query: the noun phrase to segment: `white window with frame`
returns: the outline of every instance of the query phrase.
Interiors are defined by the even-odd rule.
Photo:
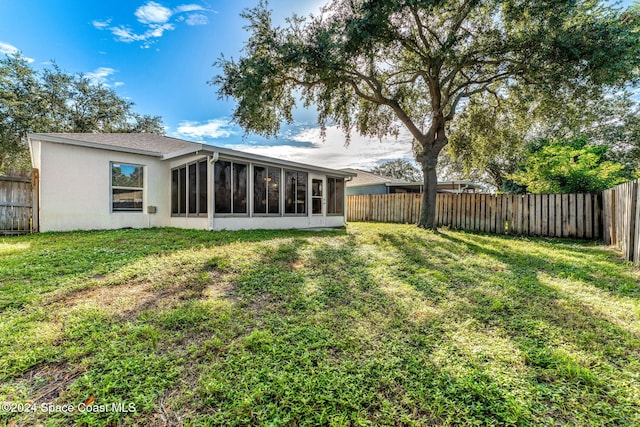
[[[115,162],[111,162],[111,208],[112,212],[142,212],[144,201],[144,166],[133,164]]]

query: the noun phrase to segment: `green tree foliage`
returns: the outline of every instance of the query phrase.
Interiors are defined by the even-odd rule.
[[[634,177],[623,164],[605,160],[608,147],[604,145],[588,144],[586,138],[577,138],[570,140],[546,140],[540,141],[540,145],[530,147],[530,151],[520,169],[508,177],[516,183],[525,187],[528,192],[535,193],[564,193],[597,192],[609,188],[626,181]]]
[[[244,13],[250,35],[240,60],[222,58],[217,62],[223,73],[214,78],[220,96],[235,98],[238,102],[232,118],[247,130],[268,136],[276,136],[282,121],[290,122],[298,96],[306,106],[315,105],[319,112],[319,124],[335,123],[347,132],[356,131],[364,135],[381,137],[398,133],[398,126],[404,126],[412,135],[424,176],[425,191],[419,226],[434,229],[438,157],[449,141],[448,132],[458,113],[471,100],[515,86],[535,85],[538,93],[552,93],[566,87],[612,85],[636,77],[640,51],[637,15],[628,16],[592,1],[448,0],[332,0],[320,15],[304,19],[293,16],[284,27],[275,27],[265,3]]]
[[[423,180],[421,171],[415,167],[408,161],[400,159],[387,161],[371,169],[371,172],[378,175],[404,180],[410,182],[419,182]]]
[[[134,104],[121,98],[109,87],[94,84],[81,74],[68,74],[55,65],[40,71],[35,71],[20,54],[0,58],[0,171],[10,168],[28,167],[29,161],[28,149],[24,141],[28,132],[138,132],[165,133],[159,116],[140,115],[132,111]]]
[[[528,146],[544,139],[565,139],[585,137],[594,145],[607,145],[606,159],[622,163],[629,169],[640,169],[640,117],[637,104],[629,92],[604,89],[585,91],[559,92],[535,97],[520,88],[498,96],[472,100],[452,128],[446,159],[449,173],[460,176],[471,176],[505,192],[517,192],[523,189],[513,183],[506,175],[513,173],[525,159]]]

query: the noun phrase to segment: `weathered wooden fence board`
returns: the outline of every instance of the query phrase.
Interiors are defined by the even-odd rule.
[[[436,198],[436,226],[446,226],[451,228],[491,233],[549,237],[594,238],[602,227],[601,222],[600,207],[601,203],[610,204],[610,196],[594,194],[504,195],[439,193]],[[405,223],[418,223],[421,201],[421,194],[389,194],[387,195],[351,195],[347,197],[347,213],[349,221],[371,221]]]
[[[611,189],[605,190],[602,194],[602,212],[601,216],[602,226],[602,237],[605,243],[616,246],[622,253],[626,260],[632,261],[636,264],[640,264],[640,180],[621,184]],[[594,228],[594,238],[598,238],[600,231]],[[599,219],[594,218],[594,224]]]
[[[32,221],[32,206],[35,201],[37,206],[37,198],[32,190],[37,184],[38,175],[37,170],[33,170],[33,175],[31,171],[13,171],[8,174],[10,176],[0,176],[0,234],[21,234],[30,232],[35,228],[37,231],[37,220]]]

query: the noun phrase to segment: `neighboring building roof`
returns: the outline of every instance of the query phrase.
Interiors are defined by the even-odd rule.
[[[356,175],[352,180],[347,182],[348,187],[364,186],[377,185],[400,184],[414,184],[418,185],[422,183],[410,183],[406,181],[399,179],[378,175],[370,172],[357,169],[349,168],[345,168],[341,171],[349,172]]]
[[[116,151],[159,157],[163,160],[168,160],[202,152],[209,153],[217,153],[228,156],[260,162],[264,162],[321,172],[341,177],[351,177],[357,175],[354,173],[284,160],[201,143],[196,143],[155,134],[143,133],[33,133],[28,135],[28,138],[43,141]]]
[[[478,189],[482,189],[486,188],[483,185],[475,183],[471,181],[456,180],[454,181],[439,181],[438,184],[439,189],[445,190],[449,189],[454,190],[458,189],[462,187]]]
[[[380,185],[391,187],[423,186],[424,182],[411,182],[399,179],[377,175],[370,172],[352,168],[346,168],[340,170],[358,174],[352,180],[347,182],[347,187],[358,187]],[[454,191],[466,188],[471,188],[481,190],[485,189],[482,185],[469,181],[455,180],[457,181],[438,181],[438,191]]]

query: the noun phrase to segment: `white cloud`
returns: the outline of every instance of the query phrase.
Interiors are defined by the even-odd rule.
[[[162,37],[164,31],[170,31],[175,29],[175,25],[173,24],[163,24],[165,25],[154,26],[145,32],[143,36],[146,38],[150,38],[152,37],[157,38]]]
[[[185,5],[180,5],[175,8],[175,13],[179,13],[197,11],[202,11],[206,10],[201,6],[196,4],[183,4]]]
[[[209,120],[205,123],[201,123],[193,121],[184,121],[180,123],[177,129],[177,132],[180,136],[201,141],[205,138],[215,139],[220,138],[226,138],[234,134],[234,132],[229,124],[226,120],[216,119]]]
[[[92,25],[97,29],[103,29],[107,28],[110,24],[111,23],[111,19],[107,19],[109,20],[102,21],[96,20],[92,21]]]
[[[84,76],[91,81],[92,84],[99,85],[107,85],[107,78],[116,72],[116,70],[112,68],[106,67],[101,67],[91,72],[86,73]]]
[[[123,42],[144,41],[153,38],[161,38],[165,31],[170,31],[175,29],[175,24],[164,24],[162,25],[151,25],[143,34],[135,34],[132,29],[124,26],[110,28],[112,34],[116,36],[118,40]]]
[[[133,34],[132,30],[123,26],[119,26],[121,27],[114,27],[110,28],[112,34],[116,36],[120,41],[129,42],[137,40],[136,36],[137,35]]]
[[[120,87],[125,85],[125,83],[120,81],[116,81],[118,82],[114,82],[114,87]]]
[[[363,137],[357,134],[352,134],[349,146],[345,148],[346,136],[339,128],[333,126],[326,128],[326,140],[322,141],[320,129],[314,128],[306,130],[294,135],[291,139],[298,142],[309,142],[312,146],[277,145],[273,146],[236,145],[230,148],[267,156],[332,168],[339,168],[352,167],[364,169],[370,169],[382,161],[402,158],[407,159],[413,158],[412,145],[412,138],[408,132],[403,130],[397,139],[392,137],[381,140],[374,138]]]
[[[171,22],[183,22],[190,26],[201,25],[205,25],[209,22],[206,15],[202,13],[189,13],[192,12],[212,12],[197,4],[182,4],[173,9],[154,1],[147,1],[146,3],[135,10],[134,15],[137,21],[144,26],[140,29],[135,30],[131,26],[122,24],[116,25],[111,25],[111,19],[105,20],[96,20],[92,21],[93,27],[99,30],[108,30],[115,36],[117,41],[129,43],[134,42],[143,42],[142,48],[148,48],[153,41],[151,40],[162,37],[166,31],[170,31],[175,29],[175,24]]]
[[[202,25],[206,25],[208,22],[208,17],[202,14],[190,14],[185,21],[187,25],[192,26]]]
[[[156,2],[150,1],[145,5],[140,7],[136,10],[134,14],[138,19],[138,21],[144,24],[163,24],[167,22],[171,17],[173,13],[172,10]]]
[[[8,43],[2,42],[0,42],[0,54],[8,55],[12,55],[19,52],[21,51],[16,47]],[[33,58],[24,57],[25,60],[29,63],[35,62]]]

